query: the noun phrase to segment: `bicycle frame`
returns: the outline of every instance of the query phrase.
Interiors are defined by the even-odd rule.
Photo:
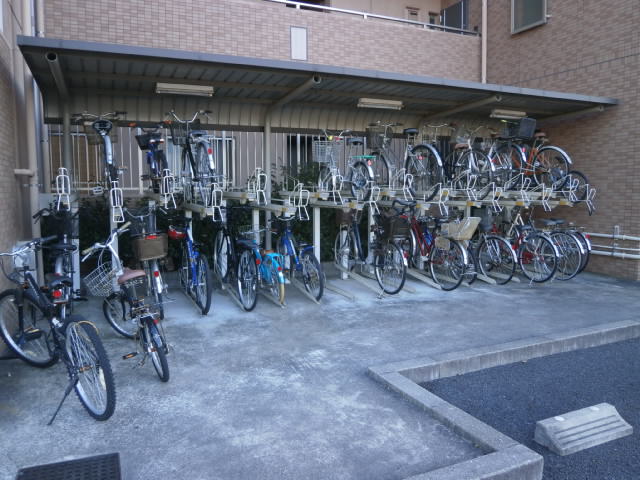
[[[293,259],[296,271],[301,271],[303,267],[300,261],[300,257],[306,252],[311,251],[313,252],[314,248],[313,245],[308,245],[297,251],[294,238],[293,233],[288,224],[284,228],[281,233],[281,244],[283,245],[283,249],[287,256]]]
[[[191,220],[186,225],[185,231],[187,235],[185,240],[191,273],[191,283],[190,287],[195,288],[197,284],[197,260],[200,254],[200,253],[195,247],[193,239],[192,226]]]

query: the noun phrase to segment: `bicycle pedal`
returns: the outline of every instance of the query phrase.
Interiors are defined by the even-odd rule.
[[[132,352],[125,355],[123,355],[122,359],[125,360],[133,358],[139,354],[136,352]]]

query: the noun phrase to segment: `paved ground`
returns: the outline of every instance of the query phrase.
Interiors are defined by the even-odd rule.
[[[640,436],[640,339],[635,339],[608,345],[535,359],[526,362],[502,366],[427,383],[425,388],[544,456],[544,480],[610,479],[617,480],[638,478],[640,470],[640,455],[638,451]],[[604,402],[614,405],[620,414],[634,429],[633,435],[566,456],[560,456],[532,441],[537,421]]]
[[[115,368],[118,398],[115,416],[106,423],[96,423],[85,414],[75,396],[68,399],[53,427],[45,426],[61,394],[66,379],[60,365],[48,370],[33,369],[15,360],[0,362],[0,479],[12,479],[19,467],[61,460],[67,457],[120,451],[125,479],[256,479],[400,479],[480,455],[473,446],[366,375],[368,366],[511,341],[549,333],[638,317],[638,284],[586,274],[570,282],[531,286],[523,283],[500,287],[478,283],[454,292],[441,292],[411,281],[418,292],[380,300],[352,280],[341,284],[357,295],[355,303],[330,292],[321,306],[315,306],[295,291],[288,293],[289,308],[282,310],[262,299],[254,313],[242,313],[230,299],[216,293],[213,313],[203,319],[179,291],[173,290],[174,303],[167,306],[166,330],[175,351],[170,355],[171,382],[161,385],[150,365],[132,370],[134,360],[122,361],[119,357],[132,349],[126,341],[110,331],[96,302],[83,307],[87,316],[98,323]]]

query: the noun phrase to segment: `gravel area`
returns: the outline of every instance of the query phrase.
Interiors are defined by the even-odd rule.
[[[544,456],[544,480],[601,479],[613,480],[634,479],[640,478],[640,452],[638,447],[640,438],[640,339],[635,339],[604,346],[550,356],[435,381],[422,385],[432,392]],[[633,435],[563,457],[533,442],[535,423],[540,420],[607,401],[615,406],[623,418],[634,427]]]

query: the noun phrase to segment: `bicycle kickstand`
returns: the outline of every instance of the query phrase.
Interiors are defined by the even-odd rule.
[[[53,415],[47,425],[49,426],[53,423],[64,402],[71,391],[75,386],[78,381],[78,377],[74,375],[70,380],[65,390],[63,397]]]

